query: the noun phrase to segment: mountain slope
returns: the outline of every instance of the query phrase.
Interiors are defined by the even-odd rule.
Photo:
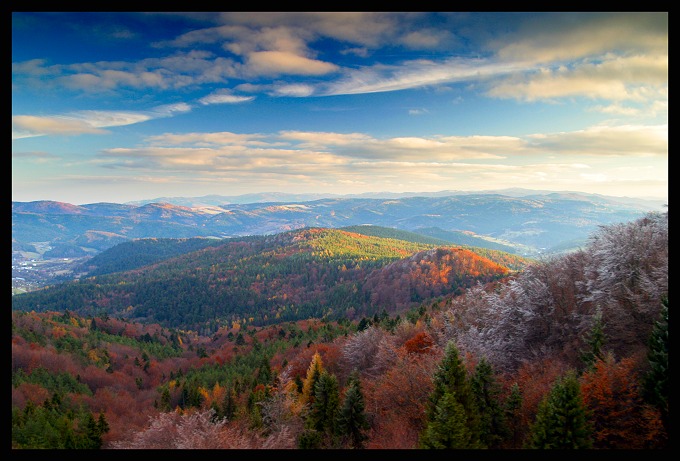
[[[432,297],[454,292],[479,281],[488,282],[509,275],[510,269],[467,249],[441,248],[435,251],[432,245],[368,236],[333,229],[313,228],[270,235],[228,239],[220,246],[211,246],[129,271],[92,277],[13,297],[13,309],[43,311],[68,309],[84,315],[93,315],[102,313],[183,328],[213,328],[236,321],[245,321],[260,325],[307,318],[332,318],[368,316],[380,311],[397,312]],[[388,288],[397,298],[373,294]],[[521,258],[505,254],[507,258],[520,262]]]

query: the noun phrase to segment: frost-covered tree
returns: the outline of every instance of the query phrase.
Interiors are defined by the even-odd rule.
[[[610,343],[620,350],[620,355],[626,356],[645,345],[660,311],[660,300],[668,293],[668,217],[667,213],[649,213],[644,217],[633,222],[604,226],[592,236],[588,248],[590,258],[585,267],[587,292],[584,300],[601,307],[608,326]]]
[[[348,370],[359,369],[363,375],[373,368],[380,345],[381,340],[388,334],[382,328],[372,326],[356,333],[349,338],[342,347],[342,360]]]

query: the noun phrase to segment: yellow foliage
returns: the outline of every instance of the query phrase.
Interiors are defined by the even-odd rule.
[[[97,352],[95,349],[91,349],[88,353],[88,358],[95,363],[99,361],[100,359],[97,354]]]
[[[321,355],[316,351],[312,358],[307,373],[306,377],[303,383],[303,391],[300,399],[302,404],[309,402],[313,392],[313,388],[320,375],[324,370]]]
[[[70,319],[70,323],[74,326],[77,327],[81,326],[80,325],[77,319],[73,317],[71,317]]]

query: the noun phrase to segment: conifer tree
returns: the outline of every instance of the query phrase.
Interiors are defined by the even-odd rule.
[[[549,393],[543,400],[539,406],[536,418],[530,429],[530,436],[525,448],[542,449],[586,449],[592,447],[592,429],[588,421],[586,408],[583,401],[578,380],[575,373],[572,369],[556,381]]]
[[[668,405],[669,393],[668,344],[668,298],[662,299],[662,307],[660,318],[655,324],[649,340],[648,359],[650,366],[649,370],[644,377],[643,382],[645,400],[659,409],[663,423],[668,434],[669,432],[669,412]]]
[[[308,427],[327,434],[331,435],[335,433],[337,413],[338,413],[340,399],[338,382],[335,376],[324,370],[321,374],[315,386],[314,399],[308,419]]]
[[[222,402],[222,406],[220,414],[228,420],[232,420],[236,412],[236,400],[237,398],[235,388],[236,387],[232,386],[226,391]]]
[[[519,385],[515,382],[510,389],[510,393],[506,399],[504,407],[505,418],[509,428],[511,441],[511,447],[516,448],[521,446],[521,437],[522,431],[521,410],[523,398]]]
[[[342,407],[338,413],[337,430],[339,435],[348,438],[349,447],[357,449],[364,448],[364,443],[367,439],[366,431],[370,428],[365,412],[364,414],[365,404],[358,373],[356,370],[350,376]]]
[[[444,449],[477,448],[469,445],[472,435],[466,423],[467,419],[463,405],[458,402],[455,396],[455,391],[451,392],[446,391],[438,401],[433,411],[433,418],[428,421],[427,425],[420,438],[419,443],[421,448],[430,449]]]
[[[489,448],[498,448],[503,440],[508,437],[509,431],[506,421],[504,412],[500,402],[500,384],[496,381],[491,364],[483,356],[475,368],[475,372],[471,380],[471,387],[477,406],[480,416],[480,438],[482,443]]]
[[[602,360],[604,356],[603,347],[605,342],[604,325],[602,318],[602,314],[600,309],[598,309],[594,317],[594,322],[585,339],[586,343],[589,348],[581,354],[581,359],[584,363],[587,369],[592,369],[594,363],[598,360]]]
[[[482,448],[479,429],[480,422],[479,413],[464,364],[461,359],[457,348],[451,340],[446,347],[445,354],[434,375],[434,388],[428,399],[426,411],[427,422],[434,422],[437,417],[441,417],[440,401],[445,394],[449,393],[463,408],[465,415],[465,424],[468,430],[468,439],[458,448]]]
[[[308,403],[313,403],[315,386],[323,370],[323,365],[320,353],[316,352],[312,357],[303,385],[301,397],[301,401],[303,404]]]

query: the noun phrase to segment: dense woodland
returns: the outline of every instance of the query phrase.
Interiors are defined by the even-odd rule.
[[[222,247],[212,247],[178,257],[194,258],[199,254],[216,267],[214,283],[224,276],[257,278],[263,267],[283,270],[271,261],[300,259],[302,264],[272,280],[284,281],[306,266],[311,271],[298,274],[300,286],[351,271],[365,271],[369,304],[404,306],[337,316],[323,315],[259,324],[241,315],[207,333],[189,327],[129,319],[116,309],[29,309],[12,309],[12,448],[91,448],[114,449],[151,448],[354,448],[377,449],[453,448],[472,449],[669,449],[670,417],[668,407],[668,213],[652,213],[636,221],[601,227],[581,250],[532,262],[519,271],[489,272],[489,278],[479,277],[493,265],[467,248],[413,247],[378,264],[379,258],[352,259],[359,239],[369,256],[376,240],[318,229],[269,237],[275,240],[293,239],[299,246],[281,246],[256,253],[245,251],[249,245],[264,245],[260,239],[237,241],[230,249],[244,259],[212,261]],[[116,282],[123,286],[153,273],[140,270]],[[184,259],[156,263],[168,274]],[[303,296],[290,281],[288,295]],[[260,289],[269,297],[271,288],[263,282]]]
[[[257,326],[309,318],[356,319],[386,311],[394,315],[430,298],[463,290],[478,281],[487,282],[501,278],[526,265],[527,259],[495,250],[442,247],[435,249],[435,245],[319,228],[311,228],[267,236],[255,236],[221,240],[199,239],[171,241],[167,239],[146,239],[119,245],[95,257],[88,263],[98,275],[13,297],[13,307],[18,310],[53,311],[69,310],[91,316],[103,314],[174,327],[197,330],[202,334],[214,334],[220,327],[245,322]],[[140,266],[140,261],[149,261],[154,248],[159,249],[154,264]],[[111,273],[112,268],[129,269]],[[190,251],[199,245],[202,249]]]

